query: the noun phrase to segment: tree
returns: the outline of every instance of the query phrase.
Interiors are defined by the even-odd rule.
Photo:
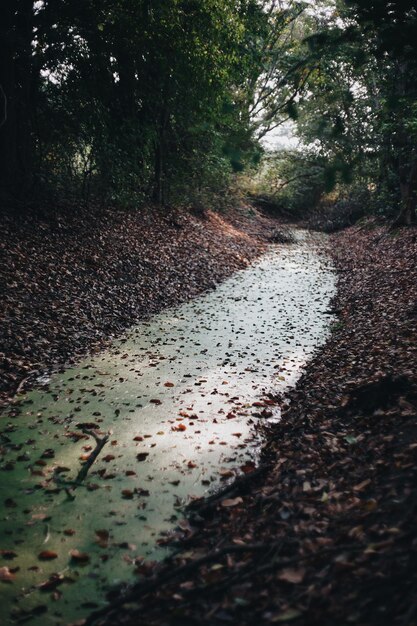
[[[305,13],[298,18],[300,36],[299,53],[302,61],[295,63],[294,68],[303,67],[307,75],[306,83],[293,102],[300,138],[327,160],[326,177],[328,190],[340,181],[345,185],[357,185],[374,190],[373,199],[375,205],[384,206],[384,212],[399,209],[397,223],[409,223],[415,218],[417,201],[417,113],[416,105],[417,83],[417,12],[412,2],[351,1],[336,1],[321,17]],[[298,85],[289,72],[287,78],[295,89]]]
[[[32,63],[32,33],[34,14],[34,0],[4,0],[0,7],[0,92],[1,110],[0,133],[0,188],[6,191],[18,188],[23,191],[30,185],[32,172],[32,143],[31,138],[33,115],[32,104],[36,96],[35,91],[37,82],[36,65]]]
[[[81,4],[75,0],[6,1],[1,6],[1,39],[0,96],[8,111],[0,131],[0,160],[2,164],[0,186],[16,193],[23,179],[44,189],[68,193],[77,188],[85,195],[89,189],[107,198],[132,204],[151,198],[161,205],[180,195],[184,201],[198,178],[202,180],[201,188],[213,185],[215,180],[225,180],[259,150],[248,110],[259,75],[263,70],[259,48],[265,45],[270,26],[265,1],[247,0],[85,0]]]

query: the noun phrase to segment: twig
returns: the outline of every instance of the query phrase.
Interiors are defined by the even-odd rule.
[[[86,462],[79,471],[75,480],[76,483],[82,483],[85,479],[91,467],[95,461],[110,437],[107,435],[101,438],[93,431],[82,429],[83,434],[90,434],[95,439],[96,443],[96,447],[93,451],[89,456]]]
[[[84,434],[92,436],[96,442],[96,448],[95,448],[79,471],[75,479],[70,481],[60,479],[58,473],[54,472],[52,479],[59,486],[64,488],[67,495],[72,501],[76,498],[72,492],[78,487],[82,486],[83,482],[87,476],[90,469],[108,440],[110,436],[99,437],[93,430],[81,429]]]
[[[33,375],[38,373],[38,370],[31,370],[26,377],[22,379],[16,388],[15,392],[15,395],[19,394],[22,390],[23,388]],[[0,126],[1,128],[1,124]]]

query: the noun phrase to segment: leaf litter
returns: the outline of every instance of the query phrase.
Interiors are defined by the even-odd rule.
[[[325,347],[320,350],[282,408],[282,422],[271,426],[261,461],[266,470],[247,483],[239,479],[227,488],[229,508],[222,497],[194,502],[188,517],[194,532],[179,543],[180,551],[163,564],[155,566],[152,580],[143,580],[111,601],[110,607],[91,616],[85,624],[133,626],[138,618],[149,626],[182,623],[216,625],[225,624],[279,623],[333,626],[339,624],[412,626],[417,618],[417,509],[416,504],[417,462],[417,232],[414,227],[394,233],[373,224],[357,226],[332,236],[331,251],[339,273],[338,294],[331,307],[339,318]]]
[[[332,291],[332,278],[309,245],[301,244],[285,251],[267,253],[250,271],[251,294],[249,298],[244,273],[235,277],[233,291],[229,283],[178,310],[156,317],[113,346],[110,353],[53,377],[49,385],[22,398],[7,414],[9,421],[1,433],[5,443],[3,469],[19,478],[30,470],[31,479],[20,492],[16,514],[20,525],[28,528],[34,539],[40,534],[43,542],[47,523],[51,548],[57,555],[55,570],[48,569],[48,560],[42,563],[43,573],[28,564],[34,588],[69,566],[82,582],[82,594],[76,582],[59,585],[67,606],[75,598],[79,617],[98,588],[103,594],[128,566],[138,558],[142,559],[136,575],[145,572],[151,577],[157,566],[153,557],[161,558],[166,552],[179,511],[193,494],[202,495],[222,480],[234,479],[225,466],[242,469],[237,473],[245,477],[256,476],[255,464],[260,438],[256,424],[267,424],[270,412],[280,409],[281,399],[271,393],[278,385],[284,390],[299,374],[300,366],[323,339],[327,322],[322,315]],[[117,439],[111,439],[115,454],[99,456],[90,469],[83,488],[78,488],[73,503],[64,497],[79,464],[88,463],[90,454],[79,460],[83,446],[91,447],[92,438],[112,437],[114,429]],[[44,603],[33,606],[37,596],[33,590],[28,609],[20,596],[15,614],[23,619],[27,611],[48,610]],[[242,516],[242,495],[229,495],[235,505],[222,508],[232,515]],[[111,538],[99,538],[94,528],[111,523]],[[173,497],[170,516],[160,513],[158,498],[164,503]],[[33,470],[32,459],[46,451],[42,470]],[[210,564],[209,577],[217,577],[223,568],[218,561]],[[193,538],[194,529],[179,527],[176,537]],[[20,462],[17,455],[24,446],[30,457]],[[285,381],[273,376],[275,369],[285,372]],[[138,528],[147,533],[146,539],[137,541]],[[300,285],[290,296],[287,283]],[[31,508],[24,505],[23,494],[30,498]],[[5,518],[6,537],[10,532],[10,522]],[[126,559],[126,552],[132,545],[134,554]],[[184,431],[178,418],[188,421]],[[133,481],[133,486],[125,489],[125,480]],[[26,521],[27,514],[33,518],[29,525]],[[26,568],[27,557],[20,559]],[[18,542],[25,543],[22,533]],[[163,384],[172,381],[173,387]]]

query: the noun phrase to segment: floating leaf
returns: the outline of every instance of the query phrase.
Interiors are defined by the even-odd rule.
[[[178,432],[184,431],[186,430],[186,426],[183,424],[178,424],[178,426],[174,426],[170,429],[173,431],[180,431]]]
[[[40,553],[39,552],[38,558],[41,560],[52,560],[57,558],[58,556],[59,555],[55,552],[51,550],[45,550]]]
[[[17,553],[15,551],[6,549],[4,550],[0,550],[0,555],[5,559],[13,559],[17,557]]]
[[[87,554],[89,553],[82,552],[77,549],[72,549],[69,553],[72,560],[80,564],[85,564],[89,562],[91,557]]]
[[[8,567],[0,567],[0,581],[6,582],[10,582],[14,581],[16,577],[14,573],[12,573]]]

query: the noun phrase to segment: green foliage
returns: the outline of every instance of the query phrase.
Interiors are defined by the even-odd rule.
[[[314,60],[309,61],[313,69],[308,80],[308,92],[299,108],[298,131],[304,142],[314,144],[318,153],[326,159],[326,191],[330,192],[340,185],[339,189],[351,188],[354,197],[359,187],[373,190],[369,199],[372,209],[379,214],[391,215],[402,210],[408,211],[408,219],[412,219],[417,205],[417,110],[414,97],[417,92],[417,16],[414,5],[411,1],[387,3],[349,0],[337,2],[336,10],[328,14],[305,39]]]
[[[41,3],[33,3],[29,17],[33,27],[28,36],[28,43],[33,49],[30,70],[37,88],[27,96],[27,104],[31,111],[31,130],[29,140],[36,155],[35,177],[44,186],[58,190],[73,189],[82,194],[98,193],[112,201],[135,203],[151,198],[160,203],[192,197],[195,187],[208,190],[218,186],[218,193],[234,171],[241,171],[257,150],[247,110],[248,94],[260,71],[258,60],[260,37],[267,29],[267,17],[262,4],[255,0],[105,0],[101,2],[65,0],[59,3],[46,0]],[[9,13],[13,30],[15,16],[11,7]]]
[[[286,150],[268,154],[264,157],[261,168],[255,179],[255,186],[251,190],[252,195],[260,196],[271,206],[276,207],[276,211],[296,218],[303,217],[315,208],[320,200],[325,190],[325,174],[326,170],[324,161],[311,151],[302,152],[295,150]]]
[[[19,2],[4,0],[0,8],[0,92],[8,106],[7,117],[0,126],[0,188],[31,193],[39,187],[86,197],[99,194],[110,201],[134,205],[151,199],[158,203],[216,203],[237,175],[261,162],[261,137],[290,119],[301,139],[303,152],[271,157],[264,180],[282,180],[286,185],[271,192],[291,213],[303,212],[324,193],[341,192],[341,200],[360,189],[372,190],[370,201],[375,212],[389,214],[402,209],[411,220],[417,208],[417,16],[413,0],[393,0],[387,4],[376,0],[321,0],[312,4],[297,0],[286,3],[257,0],[108,0]]]

